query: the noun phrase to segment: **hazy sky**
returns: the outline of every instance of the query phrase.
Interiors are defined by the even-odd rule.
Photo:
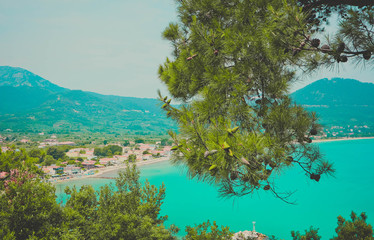
[[[31,0],[0,0],[0,65],[5,65],[21,67],[41,76],[60,86],[72,89],[79,89],[106,94],[139,97],[156,97],[157,88],[166,93],[165,88],[156,75],[158,67],[171,52],[169,43],[161,39],[161,33],[168,23],[176,20],[176,6],[173,0]],[[374,82],[374,73],[372,69],[367,70],[355,69],[348,63],[345,68],[340,68],[340,72],[327,70],[314,76],[308,76],[292,90],[301,87],[315,80],[326,77],[339,77],[354,78],[361,81]]]

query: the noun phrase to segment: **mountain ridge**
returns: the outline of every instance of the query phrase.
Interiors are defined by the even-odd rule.
[[[52,92],[59,92],[67,90],[67,89],[59,86],[25,69],[18,67],[4,66],[0,66],[0,86],[21,87],[19,86],[35,87],[42,88]]]
[[[72,90],[61,87],[25,69],[6,66],[0,66],[0,130],[11,128],[21,131],[45,131],[64,132],[85,130],[90,131],[154,133],[164,133],[170,129],[177,130],[176,124],[165,116],[160,107],[161,103],[157,99],[147,98],[124,97],[113,95],[103,95],[98,93],[79,90]],[[353,79],[334,78],[330,79],[325,78],[316,81],[291,94],[291,98],[297,103],[318,114],[323,125],[364,124],[374,125],[374,84],[361,82]]]
[[[336,125],[340,126],[345,125],[358,125],[356,124],[374,126],[374,83],[365,83],[354,79],[342,78],[335,78],[329,79],[325,78],[314,82],[301,89],[298,90],[291,94],[292,99],[297,103],[303,105],[307,110],[316,112],[320,118],[320,122],[325,126],[331,126]]]
[[[370,97],[374,95],[374,84],[372,83],[361,82],[357,80],[353,79],[345,78],[330,78],[332,79],[323,78],[312,83],[303,88],[298,90],[291,94],[294,99],[297,99],[297,103],[301,104],[316,105],[374,105],[374,98]]]
[[[35,130],[44,129],[54,129],[58,126],[57,130],[82,129],[101,131],[107,131],[111,130],[120,131],[164,132],[176,126],[161,112],[158,100],[150,98],[144,98],[124,97],[112,95],[104,95],[96,93],[79,90],[72,90],[60,87],[39,76],[21,68],[6,67],[0,67],[0,102],[4,102],[0,106],[0,128],[15,128],[28,130],[33,129],[38,126]]]

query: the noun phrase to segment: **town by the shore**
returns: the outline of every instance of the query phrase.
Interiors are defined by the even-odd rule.
[[[50,181],[53,183],[58,183],[75,180],[79,179],[90,178],[96,178],[101,176],[101,175],[113,172],[117,172],[127,167],[128,165],[124,163],[118,165],[105,167],[95,170],[93,174],[84,174],[73,176],[60,178],[54,179],[56,181]],[[134,162],[134,164],[138,167],[146,165],[154,164],[162,162],[168,161],[171,159],[168,157],[161,157],[163,158],[159,158],[151,160]]]
[[[101,175],[113,172],[117,172],[122,169],[126,168],[128,166],[126,163],[122,163],[113,166],[109,166],[95,169],[94,171],[90,171],[85,174],[82,174],[65,177],[60,177],[52,180],[51,182],[53,183],[57,183],[74,180],[78,179],[89,178],[96,178],[101,176]],[[140,160],[138,159],[134,164],[139,167],[141,166],[160,163],[161,162],[169,161],[170,159],[170,154],[169,156],[147,160]],[[356,138],[343,138],[325,139],[321,139],[315,140],[312,142],[317,143],[331,142],[338,141],[362,140],[367,139],[374,139],[374,137],[358,137]]]

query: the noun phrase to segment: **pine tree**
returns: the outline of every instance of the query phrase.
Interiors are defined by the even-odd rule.
[[[292,230],[291,235],[293,239],[294,240],[320,240],[321,238],[322,237],[318,235],[318,229],[315,229],[312,227],[311,226],[309,230],[305,230],[305,234],[303,235],[297,231],[298,232],[293,231]]]
[[[311,28],[307,35],[305,32],[298,32],[299,35],[304,35],[306,46],[301,48],[300,45],[289,45],[289,48],[308,51],[311,53],[312,59],[305,62],[304,67],[308,70],[316,70],[317,67],[333,67],[340,63],[351,62],[356,62],[358,66],[374,63],[372,56],[374,52],[374,33],[373,29],[374,25],[374,1],[368,0],[357,1],[353,0],[336,1],[332,0],[298,0],[297,5],[302,6],[302,10],[306,15],[306,20]],[[334,16],[333,23],[337,18],[338,26],[335,31],[330,29],[324,41],[317,38],[310,38],[309,36],[315,33],[322,34],[325,28]]]
[[[332,240],[344,240],[348,239],[367,240],[374,240],[373,229],[371,225],[366,223],[366,221],[367,217],[365,213],[361,213],[358,217],[352,210],[351,216],[351,220],[345,220],[342,216],[338,216],[338,225],[335,231],[336,231],[337,235],[336,237],[332,238]]]
[[[179,125],[179,134],[169,132],[175,143],[174,162],[187,164],[190,177],[218,184],[222,196],[242,196],[260,189],[269,190],[286,202],[288,194],[280,195],[276,189],[273,176],[291,165],[298,165],[312,180],[319,181],[322,175],[332,173],[333,169],[331,164],[323,160],[317,146],[313,145],[311,137],[320,131],[316,115],[308,112],[291,101],[288,95],[289,86],[295,79],[295,63],[305,60],[306,51],[290,51],[289,46],[302,44],[305,36],[298,33],[311,30],[306,23],[307,16],[293,1],[289,3],[273,0],[226,1],[216,0],[179,0],[178,4],[179,22],[170,24],[163,33],[163,37],[171,42],[173,49],[173,59],[168,59],[159,69],[159,77],[167,86],[173,98],[183,103],[178,109],[171,105],[171,99],[160,94],[160,99],[163,103],[162,107]]]

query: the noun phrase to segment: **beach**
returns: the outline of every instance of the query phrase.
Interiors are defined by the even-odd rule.
[[[355,140],[373,139],[374,139],[374,137],[359,137],[355,138],[344,138],[328,139],[323,139],[313,140],[314,143],[327,142],[340,141]]]
[[[147,165],[141,168],[140,182],[144,182],[147,178],[151,185],[159,186],[164,184],[166,188],[166,195],[160,215],[168,215],[167,225],[174,224],[181,228],[180,237],[185,234],[183,230],[188,226],[210,220],[216,221],[218,225],[228,226],[235,232],[251,229],[252,221],[256,221],[256,230],[269,236],[274,235],[283,239],[290,239],[290,230],[303,231],[311,226],[319,228],[318,232],[323,238],[329,239],[334,236],[338,215],[349,218],[349,214],[353,211],[357,213],[366,212],[369,217],[368,222],[373,225],[374,207],[370,200],[374,198],[374,192],[371,186],[373,179],[372,170],[374,166],[373,156],[374,144],[373,138],[345,138],[341,140],[330,139],[319,145],[325,159],[334,164],[336,171],[333,177],[326,175],[318,182],[313,181],[298,167],[285,168],[281,175],[276,176],[277,186],[282,191],[291,191],[295,193],[290,200],[295,201],[296,205],[287,204],[275,197],[270,192],[261,190],[251,195],[235,198],[221,198],[216,185],[200,181],[196,179],[191,180],[186,173],[187,169],[176,166],[169,161],[162,161],[157,164],[153,161],[138,162],[138,166]],[[76,186],[78,190],[82,185],[92,185],[96,191],[106,184],[114,183],[114,179],[108,179],[104,177],[115,177],[117,168],[111,167],[100,171],[103,177],[97,175],[80,180],[56,184],[56,194],[58,202],[65,201],[68,197],[64,192],[64,188]],[[360,141],[347,141],[349,140],[362,140]]]
[[[80,179],[89,178],[93,178],[100,177],[100,175],[111,172],[120,170],[125,168],[128,166],[125,164],[122,164],[118,165],[101,168],[95,169],[96,173],[95,173],[92,175],[80,175],[76,177],[73,176],[73,177],[62,179],[58,179],[51,183],[58,183],[70,181]],[[153,160],[141,161],[135,162],[135,163],[137,167],[146,165],[159,163],[162,162],[167,161],[170,159],[168,157],[164,157],[162,158],[155,159]]]
[[[275,197],[271,192],[260,190],[251,195],[235,198],[220,198],[217,186],[208,182],[204,182],[189,178],[185,168],[171,164],[171,161],[166,161],[141,167],[140,181],[144,182],[147,178],[151,185],[159,186],[164,184],[166,188],[166,195],[160,215],[168,215],[167,225],[174,224],[182,230],[179,236],[183,236],[185,227],[213,219],[219,225],[228,226],[235,232],[251,229],[252,221],[256,221],[256,230],[269,236],[274,235],[282,239],[289,239],[291,230],[303,232],[311,226],[319,228],[318,233],[325,239],[329,239],[336,235],[335,231],[338,215],[348,218],[352,211],[357,213],[366,212],[368,217],[368,223],[373,224],[374,207],[370,200],[374,198],[374,192],[371,186],[373,179],[372,170],[374,166],[373,156],[374,146],[374,140],[369,138],[351,138],[341,140],[333,139],[327,140],[321,144],[317,143],[326,160],[334,164],[336,171],[333,176],[324,175],[319,182],[313,181],[298,167],[285,168],[281,175],[275,176],[278,189],[285,192],[295,192],[289,201],[296,201],[296,205],[287,204]],[[90,178],[58,184],[56,188],[58,201],[65,201],[68,197],[64,192],[66,186],[71,187],[76,185],[77,189],[84,185],[92,185],[96,191],[106,184],[114,183],[114,179],[108,179],[116,176],[116,172],[110,173],[108,168],[103,175]]]
[[[75,180],[77,179],[92,178],[96,178],[103,174],[113,172],[122,169],[126,168],[128,166],[125,164],[121,164],[119,165],[112,166],[101,168],[95,169],[95,173],[91,175],[80,175],[76,177],[72,177],[63,179],[55,179],[57,180],[51,183],[57,183]],[[374,137],[360,137],[356,138],[345,138],[327,139],[323,139],[313,140],[314,143],[332,142],[339,141],[360,140],[369,139],[374,139]],[[162,157],[164,158],[160,158],[152,160],[143,161],[139,161],[135,163],[137,167],[152,164],[160,163],[161,162],[167,161],[170,159],[167,157]]]

